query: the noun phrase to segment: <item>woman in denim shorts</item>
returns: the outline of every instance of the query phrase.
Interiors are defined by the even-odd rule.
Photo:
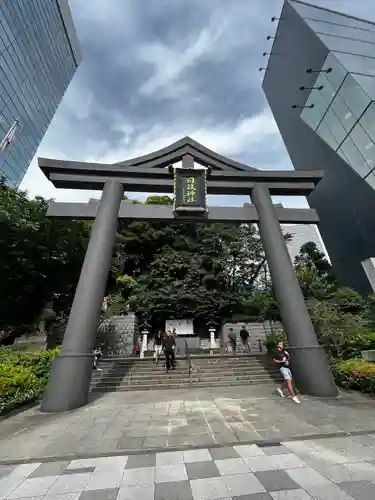
[[[294,391],[293,385],[293,381],[292,373],[289,367],[290,355],[288,351],[285,348],[283,343],[279,342],[273,358],[274,363],[279,364],[280,372],[285,382],[286,387],[292,398],[295,403],[299,404],[300,402]],[[284,397],[284,393],[282,388],[278,388],[277,391],[281,397]]]

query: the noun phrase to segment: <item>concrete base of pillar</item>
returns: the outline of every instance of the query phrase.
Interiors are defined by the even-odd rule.
[[[51,413],[67,411],[84,406],[88,401],[88,397],[93,369],[93,354],[64,355],[63,354],[56,357],[53,362],[51,372],[41,407],[41,412]]]
[[[296,385],[300,392],[311,396],[320,397],[338,397],[338,390],[324,350],[321,346],[311,346],[309,347],[299,347],[297,348],[289,347],[289,351],[291,355],[291,366]]]

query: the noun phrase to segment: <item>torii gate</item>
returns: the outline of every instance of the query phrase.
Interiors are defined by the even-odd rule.
[[[286,209],[272,203],[271,195],[309,195],[324,175],[321,171],[261,171],[222,156],[206,148],[187,136],[171,145],[150,154],[115,164],[85,163],[38,158],[39,167],[56,188],[96,189],[102,191],[100,203],[51,203],[47,214],[53,218],[95,219],[60,354],[54,361],[41,409],[46,412],[59,412],[77,408],[87,403],[92,371],[92,354],[117,230],[118,218],[131,220],[138,219],[172,221],[258,223],[260,233],[282,319],[288,338],[296,381],[303,392],[314,396],[333,397],[337,395],[337,389],[323,348],[319,345],[285,242],[280,223],[318,223],[318,216],[313,209]],[[175,193],[174,207],[166,206],[132,204],[123,200],[124,191],[156,193]],[[249,195],[253,204],[246,204],[242,207],[207,207],[206,193],[217,195]],[[207,169],[194,169],[194,161],[202,166]],[[182,168],[170,167],[180,161]]]

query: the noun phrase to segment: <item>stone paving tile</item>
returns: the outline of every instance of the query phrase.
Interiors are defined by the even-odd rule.
[[[174,452],[167,452],[157,453],[156,456],[156,465],[157,467],[162,466],[178,464],[184,463],[183,452],[181,451],[176,451]]]
[[[273,499],[270,493],[254,493],[256,494],[243,495],[234,497],[234,500],[273,500]]]
[[[260,471],[254,474],[268,492],[298,489],[302,486],[298,484],[283,470],[276,470],[272,471]]]
[[[215,460],[215,464],[220,472],[221,476],[228,475],[245,473],[249,473],[249,469],[241,458],[233,458],[235,459]]]
[[[78,492],[74,492],[76,493],[70,493],[59,495],[61,494],[55,495],[50,495],[48,494],[43,497],[43,500],[77,500],[85,493]],[[93,500],[103,500],[107,500],[105,497],[101,497],[97,496],[96,499],[93,498]],[[40,500],[41,497],[35,497],[39,500]],[[108,498],[108,500],[114,500],[112,498]],[[85,500],[89,500],[87,496]]]
[[[120,488],[118,495],[117,500],[154,500],[154,496],[155,486],[153,485],[149,485],[145,486],[134,486],[124,487]]]
[[[359,482],[343,482],[338,485],[342,489],[356,500],[362,500],[375,499],[375,483],[368,481],[361,481]]]
[[[188,463],[185,465],[188,477],[189,480],[200,479],[214,477],[220,477],[220,473],[216,465],[213,461],[207,461],[209,462],[204,462]]]
[[[348,494],[342,489],[336,485],[332,484],[330,485],[322,485],[310,487],[306,490],[311,496],[315,500],[353,500],[353,497]]]
[[[234,447],[221,447],[219,448],[212,448],[210,449],[210,453],[213,459],[216,460],[222,460],[226,459],[237,458],[240,456]]]
[[[157,467],[156,468],[155,483],[162,483],[187,480],[188,478],[185,466],[185,464],[181,463],[176,463],[176,464]]]
[[[39,477],[27,479],[21,483],[18,487],[13,490],[7,498],[13,499],[30,497],[39,496],[44,496],[58,478],[58,476],[50,476],[46,477]]]
[[[155,481],[155,467],[142,467],[138,468],[126,469],[123,474],[121,482],[121,486],[146,485],[153,484]]]
[[[85,467],[87,468],[73,469],[66,469],[61,472],[61,474],[67,475],[68,474],[87,473],[92,473],[95,471],[95,467]],[[44,475],[44,476],[55,475],[50,473],[47,473],[41,474]],[[44,465],[51,465],[54,463],[49,463],[45,464],[41,464],[43,465],[39,467],[41,467]],[[33,472],[33,476],[36,477],[35,475]],[[40,474],[37,475],[41,476],[42,475]]]
[[[212,460],[212,456],[208,449],[198,449],[196,450],[189,450],[183,451],[183,461],[186,463],[204,462]]]
[[[3,477],[4,478],[10,474],[13,471],[14,467],[10,466],[0,466],[0,481]]]
[[[119,488],[113,488],[111,489],[106,489],[90,491],[84,491],[77,499],[82,500],[116,500],[118,494]],[[44,498],[43,500],[60,500],[57,495],[49,499]],[[66,498],[62,499],[63,500],[71,500]],[[76,499],[72,499],[72,500],[76,500]]]
[[[120,486],[123,474],[123,470],[107,470],[98,470],[93,473],[90,478],[85,487],[85,490],[96,490],[117,488]]]
[[[313,496],[312,498],[305,490],[300,489],[298,490],[286,490],[277,492],[273,492],[271,493],[271,497],[275,500],[312,500]]]
[[[246,464],[252,472],[283,469],[293,469],[306,467],[307,464],[300,459],[294,454],[286,454],[282,455],[262,456],[254,456],[249,458],[245,458],[244,460]]]
[[[248,494],[265,492],[265,489],[255,475],[251,473],[245,474],[239,474],[224,476],[222,477],[224,484],[228,491],[229,497],[233,497]]]
[[[144,454],[142,455],[130,455],[128,458],[127,464],[126,465],[126,469],[131,469],[145,467],[155,467],[156,465],[156,454]]]
[[[166,483],[160,483],[155,485],[155,500],[193,500],[193,496],[191,488],[189,481],[178,481],[180,482]]]
[[[223,478],[219,477],[208,478],[195,480],[190,481],[190,485],[192,490],[194,500],[217,500],[219,499],[228,498],[228,490],[223,480]]]
[[[265,452],[263,453],[269,456],[276,455],[284,454],[288,453],[288,449],[285,447],[281,445],[279,446],[272,446],[262,447],[262,451]]]

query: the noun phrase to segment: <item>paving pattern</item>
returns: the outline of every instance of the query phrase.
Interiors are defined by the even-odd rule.
[[[342,432],[371,431],[375,429],[375,399],[357,394],[342,393],[342,397],[338,399],[321,400],[302,396],[300,405],[296,405],[288,398],[283,399],[274,393],[274,388],[254,387],[211,388],[207,390],[198,389],[167,391],[144,391],[128,393],[111,393],[92,401],[89,405],[70,412],[51,415],[40,413],[37,407],[0,421],[0,462],[13,460],[26,461],[59,457],[70,459],[79,457],[118,454],[126,455],[130,451],[202,447],[274,440],[288,440],[307,436],[326,435]]]
[[[375,435],[363,435],[352,437],[286,442],[271,446],[241,445],[168,452],[123,455],[62,461],[38,462],[0,467],[0,499],[61,500],[260,500],[375,500]]]

